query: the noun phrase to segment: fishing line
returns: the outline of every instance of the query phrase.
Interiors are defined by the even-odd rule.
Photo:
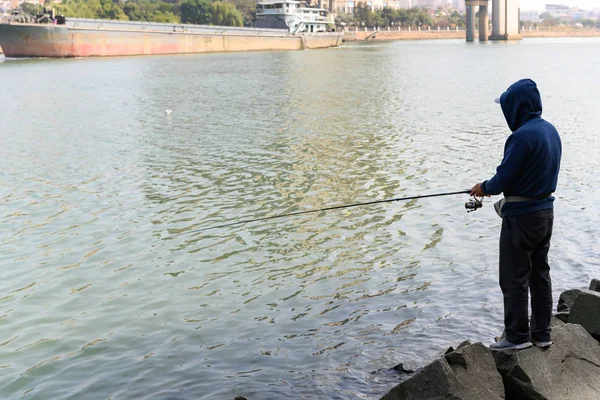
[[[269,220],[279,218],[295,216],[326,211],[362,206],[385,203],[399,201],[403,201],[426,198],[464,194],[469,194],[471,190],[463,190],[461,191],[451,192],[404,197],[388,199],[345,205],[334,206],[318,209],[295,212],[253,219],[249,219],[203,228],[193,230],[183,233],[188,234],[214,229],[221,228],[253,222]]]

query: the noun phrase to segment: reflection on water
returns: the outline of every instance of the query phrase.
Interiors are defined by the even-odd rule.
[[[598,210],[594,198],[598,116],[587,111],[595,106],[593,94],[585,89],[596,81],[596,40],[525,40],[517,45],[466,45],[461,41],[401,42],[318,51],[66,60],[4,61],[0,68],[3,91],[0,172],[0,389],[9,398],[207,398],[376,398],[397,383],[398,376],[384,370],[400,362],[416,367],[462,339],[489,342],[501,329],[501,301],[496,270],[499,222],[490,204],[473,214],[465,214],[462,195],[346,209],[204,231],[196,229],[242,219],[380,199],[465,189],[493,174],[508,130],[493,99],[514,80],[528,75],[539,82],[547,116],[562,131],[565,150],[558,200],[552,263],[555,292],[585,283],[597,269]],[[574,51],[582,62],[576,66],[566,62]]]

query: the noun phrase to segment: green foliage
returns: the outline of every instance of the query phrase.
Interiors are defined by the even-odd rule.
[[[70,17],[101,19],[127,20],[129,19],[120,6],[110,0],[67,0],[62,3],[54,4],[52,6],[55,10],[57,14],[61,14]]]
[[[89,2],[80,0],[67,0],[62,3],[52,4],[57,14],[61,14],[67,17],[92,18],[100,18],[95,12],[100,10],[100,5],[98,1]]]
[[[589,19],[584,19],[586,20],[582,20],[581,23],[584,27],[595,27],[597,21]]]
[[[180,10],[181,14],[181,23],[200,24],[209,24],[211,21],[211,5],[210,1],[206,0],[182,0]]]
[[[388,26],[411,26],[415,27],[420,26],[434,26],[436,23],[433,18],[428,15],[425,9],[416,7],[408,9],[393,9],[388,7],[378,10],[373,10],[365,3],[361,2],[356,5],[353,15],[339,15],[336,19],[338,23],[342,22],[347,25],[366,26],[379,26],[383,27]],[[439,12],[439,17],[435,20],[445,20],[445,26],[465,26],[464,19],[460,14],[456,13],[449,16]]]
[[[24,11],[29,14],[33,15],[37,15],[42,13],[43,9],[42,5],[30,3],[22,3],[21,7],[23,11]]]
[[[160,11],[157,11],[154,16],[153,19],[154,22],[169,23],[177,24],[180,23],[180,17],[169,11],[164,13]]]
[[[160,0],[127,0],[121,7],[130,20],[137,21],[149,21],[158,22],[179,23],[180,21],[179,16],[175,14],[178,10],[178,6],[172,4],[166,3]]]
[[[213,25],[230,26],[243,26],[243,16],[236,8],[233,4],[217,1],[212,3],[211,4],[211,22]]]
[[[120,6],[111,0],[100,0],[100,10],[98,14],[98,18],[104,19],[119,20],[127,20],[129,19]]]
[[[240,11],[243,17],[244,25],[249,25],[255,20],[256,6],[257,0],[221,0],[234,5],[236,9]]]
[[[116,2],[112,0],[64,0],[63,3],[53,3],[52,6],[57,14],[61,14],[67,17],[140,21],[171,23],[214,24],[229,26],[243,26],[245,17],[236,7],[234,3],[205,0],[188,0],[168,2],[161,0],[129,0],[122,2]],[[249,18],[253,16],[255,4],[254,0],[232,0],[241,2],[248,12]],[[34,15],[41,13],[41,7],[30,3],[24,3],[22,7],[27,12]],[[251,19],[246,20],[250,23]]]

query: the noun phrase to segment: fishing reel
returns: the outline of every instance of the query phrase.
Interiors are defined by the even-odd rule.
[[[469,199],[465,204],[465,209],[466,207],[468,213],[471,212],[475,211],[478,209],[483,207],[483,198],[482,196],[479,200],[477,197],[473,196],[473,198]]]

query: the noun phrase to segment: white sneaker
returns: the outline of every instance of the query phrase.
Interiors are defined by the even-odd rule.
[[[519,350],[531,347],[532,345],[533,344],[529,341],[524,343],[519,344],[515,344],[511,342],[510,342],[505,338],[500,341],[500,342],[492,344],[488,347],[492,350],[498,351],[513,350]]]
[[[532,343],[536,346],[542,348],[546,348],[550,347],[553,343],[552,341],[540,341],[532,340]]]

